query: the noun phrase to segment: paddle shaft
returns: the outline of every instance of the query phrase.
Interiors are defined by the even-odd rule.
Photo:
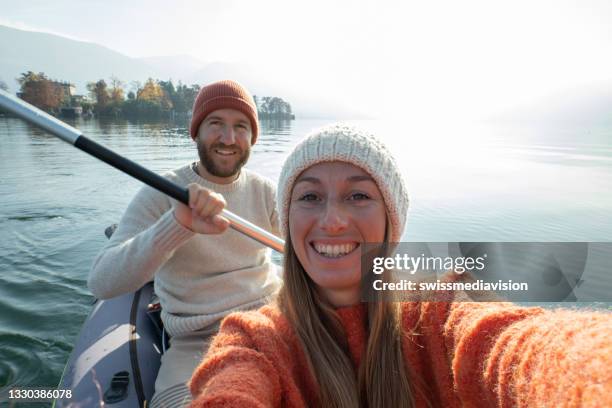
[[[24,120],[35,125],[87,153],[154,188],[184,204],[189,206],[189,193],[187,189],[118,154],[102,145],[86,137],[78,130],[22,100],[0,89],[0,107],[14,114]],[[284,251],[284,241],[267,231],[225,209],[220,214],[228,219],[232,228],[265,245],[281,253]]]

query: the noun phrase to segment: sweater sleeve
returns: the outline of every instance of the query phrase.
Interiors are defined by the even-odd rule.
[[[199,407],[280,407],[281,401],[281,388],[279,375],[277,369],[266,355],[257,349],[255,342],[249,332],[259,331],[256,322],[248,317],[250,313],[235,313],[226,317],[221,326],[219,333],[214,339],[203,362],[198,366],[194,372],[189,385],[193,397],[192,408]]]
[[[284,239],[285,238],[281,237],[280,226],[279,215],[276,209],[276,205],[275,203],[273,208],[270,221],[272,226],[272,230],[271,232],[275,235],[280,237]]]
[[[176,249],[187,240],[192,237],[195,233],[179,224],[174,217],[171,201],[161,193],[145,185],[138,193],[130,203],[111,239],[95,259],[88,280],[88,287],[95,296],[102,299],[114,297],[126,293],[134,291],[153,279],[155,273],[172,255]]]
[[[271,232],[275,235],[284,239],[281,235],[280,230],[280,226],[279,215],[277,210],[276,195],[276,186],[271,181],[267,180],[266,185],[267,199],[266,197],[267,205],[269,212],[270,216]]]
[[[435,327],[439,327],[441,342],[439,350],[446,353],[446,362],[455,394],[463,406],[525,407],[529,406],[584,407],[612,406],[612,314],[604,312],[568,310],[564,309],[546,310],[539,308],[523,307],[501,302],[457,302],[453,303],[423,303],[424,322],[443,319],[442,324],[429,324],[429,335],[435,334]]]

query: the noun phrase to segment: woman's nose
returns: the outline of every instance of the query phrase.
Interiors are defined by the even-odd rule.
[[[344,231],[348,226],[348,216],[343,209],[341,205],[332,202],[327,204],[321,217],[320,224],[321,228],[328,233],[332,234],[336,234]]]

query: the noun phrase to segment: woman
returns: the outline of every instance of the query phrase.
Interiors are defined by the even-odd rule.
[[[406,187],[395,162],[386,147],[371,135],[349,126],[335,125],[312,134],[296,147],[283,166],[278,189],[279,213],[286,242],[283,285],[276,302],[257,311],[232,314],[226,318],[207,355],[193,374],[190,386],[194,399],[193,406],[282,407],[330,406],[334,407],[489,406],[612,406],[612,320],[610,314],[519,307],[510,303],[436,302],[361,302],[360,247],[367,242],[399,242],[405,225],[408,203]]]

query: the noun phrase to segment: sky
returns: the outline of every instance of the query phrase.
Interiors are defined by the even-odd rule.
[[[0,24],[23,29],[47,32],[99,44],[133,57],[188,54],[204,62],[225,61],[253,65],[268,80],[311,91],[377,116],[392,116],[428,119],[443,114],[448,118],[479,117],[502,111],[559,91],[612,80],[612,2],[605,0],[528,0],[503,1],[487,0],[376,1],[314,0],[297,2],[284,0],[243,1],[239,0],[211,1],[108,0],[100,1],[0,1]]]

